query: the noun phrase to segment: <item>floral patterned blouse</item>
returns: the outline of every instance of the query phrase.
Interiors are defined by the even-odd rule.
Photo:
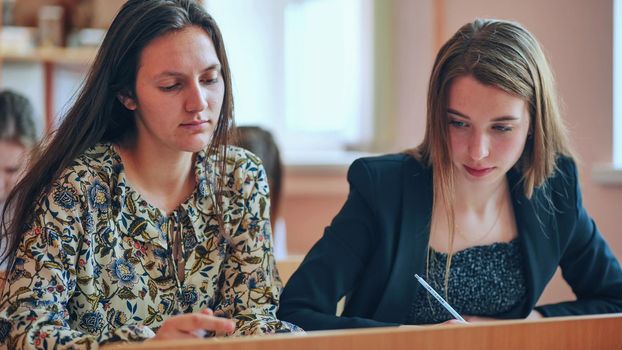
[[[112,144],[99,144],[88,150],[66,169],[35,208],[34,221],[22,241],[0,301],[0,342],[10,349],[96,349],[99,343],[142,340],[152,337],[164,320],[175,314],[194,312],[211,307],[217,315],[235,319],[237,326],[234,334],[243,335],[297,330],[296,326],[277,320],[275,315],[282,286],[272,253],[268,185],[261,161],[251,153],[236,147],[228,147],[223,205],[225,233],[219,234],[218,218],[213,211],[215,198],[207,182],[219,173],[213,162],[207,161],[205,151],[196,155],[195,172],[198,185],[193,194],[170,215],[149,204],[128,184],[121,161]]]

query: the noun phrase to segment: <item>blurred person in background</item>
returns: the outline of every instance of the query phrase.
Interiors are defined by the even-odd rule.
[[[257,126],[241,126],[237,128],[238,145],[252,152],[261,159],[266,172],[270,189],[270,198],[271,206],[270,210],[271,224],[274,240],[274,255],[277,260],[287,257],[286,231],[284,219],[279,214],[280,205],[282,197],[283,179],[283,169],[279,148],[270,131]]]
[[[33,115],[33,109],[31,103],[25,96],[10,90],[0,91],[0,214],[4,209],[4,205],[8,195],[17,183],[27,164],[30,151],[34,147],[38,140],[36,128]],[[0,267],[0,272],[4,272],[6,265],[3,263]]]

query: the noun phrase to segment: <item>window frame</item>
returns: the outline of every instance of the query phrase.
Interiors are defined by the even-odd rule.
[[[270,130],[281,147],[285,164],[291,162],[298,165],[307,163],[321,165],[322,159],[326,159],[326,165],[351,162],[353,158],[348,150],[364,149],[373,142],[374,135],[374,77],[374,10],[375,0],[356,0],[354,4],[362,4],[360,13],[362,44],[360,48],[361,63],[360,74],[366,81],[358,94],[356,118],[356,125],[337,131],[314,131],[308,132],[287,128],[288,120],[286,98],[287,66],[285,60],[287,54],[285,44],[285,12],[288,5],[299,5],[311,0],[278,0],[265,2],[269,9],[258,9],[256,1],[248,0],[239,5],[229,5],[218,2],[221,0],[206,0],[203,5],[213,15],[223,34],[232,72],[234,100],[236,104],[236,124],[241,125],[257,125]],[[245,32],[251,35],[250,27],[262,26],[263,20],[281,24],[269,24],[270,28],[258,28],[263,32],[254,37],[259,39],[261,35],[272,36],[272,43],[265,39],[259,40],[264,51],[254,65],[252,52],[258,50],[259,43],[244,57],[245,61],[241,63],[241,40],[235,42],[237,36]],[[249,99],[248,87],[241,85],[243,81],[253,80],[248,85],[261,86],[258,81],[264,81],[264,86],[271,94],[262,93],[265,98],[270,99],[272,105],[266,109],[265,102]],[[239,21],[253,11],[262,11],[255,22],[243,24],[241,32],[236,33],[232,28],[232,15],[225,12],[242,5],[235,15]],[[270,76],[259,71],[254,72],[241,64],[269,70]],[[246,118],[256,103],[259,117]],[[270,67],[262,67],[263,62],[268,62]],[[354,133],[349,129],[357,129]]]
[[[592,169],[592,177],[595,182],[604,185],[622,185],[622,0],[612,0],[613,9],[612,14],[612,102],[612,159],[610,163],[606,164],[596,164]]]

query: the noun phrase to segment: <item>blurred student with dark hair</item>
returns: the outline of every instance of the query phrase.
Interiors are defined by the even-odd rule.
[[[283,181],[283,169],[279,148],[271,132],[263,128],[256,126],[238,126],[237,131],[238,145],[250,151],[260,158],[263,164],[268,180],[270,191],[270,198],[271,206],[270,213],[272,230],[274,238],[274,253],[276,260],[287,257],[285,221],[279,216],[282,193]]]
[[[19,180],[27,164],[29,153],[38,141],[31,103],[26,97],[16,92],[9,90],[0,91],[0,214],[3,210],[8,195]],[[6,264],[1,264],[0,269],[2,272],[5,270]]]

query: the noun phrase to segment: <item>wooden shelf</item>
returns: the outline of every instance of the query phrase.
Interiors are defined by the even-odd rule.
[[[38,48],[24,52],[17,52],[5,50],[0,47],[0,59],[9,62],[36,62],[56,64],[68,64],[87,65],[91,64],[95,57],[97,52],[97,48]]]
[[[45,124],[45,129],[47,133],[54,128],[54,108],[53,104],[54,98],[54,66],[71,65],[88,66],[93,62],[97,52],[97,48],[37,48],[23,52],[10,50],[0,47],[0,69],[2,62],[28,62],[42,65],[43,71],[44,104]]]

